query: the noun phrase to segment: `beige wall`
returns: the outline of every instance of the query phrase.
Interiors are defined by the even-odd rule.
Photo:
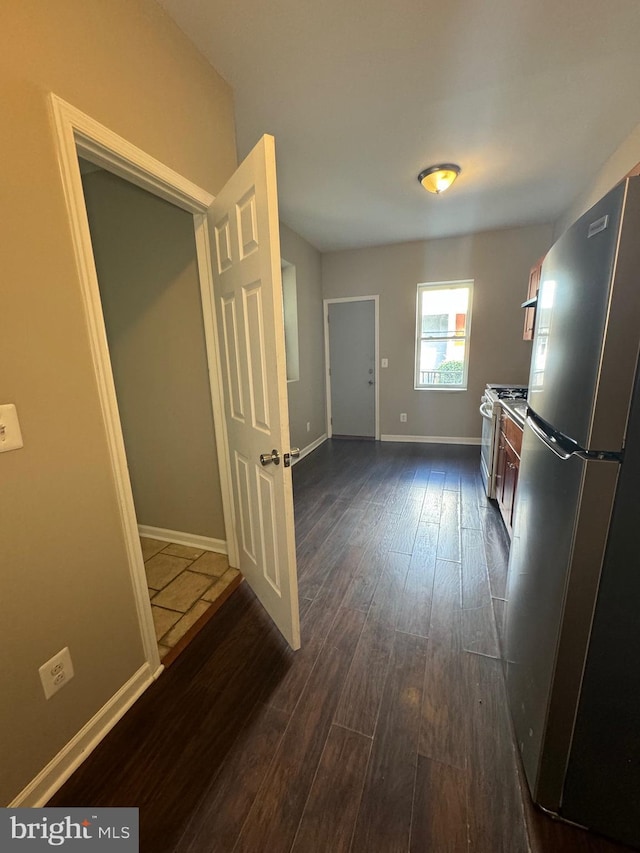
[[[578,196],[568,210],[559,219],[555,227],[554,232],[557,238],[575,221],[640,163],[640,124],[632,132],[618,147],[595,175],[590,176],[584,191]]]
[[[520,306],[526,295],[530,267],[549,248],[552,232],[551,224],[478,233],[463,237],[406,243],[322,254],[323,293],[325,298],[373,294],[380,295],[380,358],[389,358],[389,368],[380,370],[380,434],[467,438],[480,437],[481,425],[478,408],[482,391],[486,382],[527,383],[532,344],[522,341],[523,312]],[[468,391],[415,391],[414,384],[416,288],[419,283],[463,280],[474,279],[474,289]],[[400,423],[400,412],[408,413],[407,423]]]
[[[289,411],[291,444],[302,449],[326,433],[325,395],[324,388],[324,352],[321,275],[321,255],[315,248],[285,225],[281,224],[280,233],[282,258],[296,267],[300,377],[298,381],[288,382]],[[311,426],[307,432],[307,422]]]
[[[138,524],[225,540],[225,534],[194,235],[193,216],[108,172],[96,171],[84,176],[83,182],[106,327]]]
[[[0,516],[2,623],[0,714],[0,804],[11,800],[143,664],[143,656],[118,509],[59,171],[47,95],[52,91],[207,190],[215,194],[236,166],[232,92],[152,0],[66,0],[60,3],[22,0],[3,4],[0,86],[4,118],[0,141],[2,248],[0,267],[2,302],[0,345],[0,402],[17,404],[25,448],[0,455],[3,504]],[[37,668],[67,644],[75,665],[75,678],[48,702],[44,699]]]

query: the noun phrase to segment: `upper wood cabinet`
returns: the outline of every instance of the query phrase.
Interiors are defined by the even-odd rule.
[[[542,263],[544,259],[542,257],[530,271],[528,288],[527,293],[527,301],[537,298],[538,291],[540,283]],[[536,310],[536,306],[525,307],[525,314],[523,336],[523,340],[533,340]]]

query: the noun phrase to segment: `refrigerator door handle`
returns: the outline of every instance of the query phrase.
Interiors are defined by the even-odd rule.
[[[623,452],[587,450],[560,432],[555,430],[528,408],[526,421],[536,436],[557,456],[564,461],[574,455],[586,461],[602,461],[623,462]]]
[[[526,421],[534,433],[556,456],[565,461],[569,459],[573,454],[581,450],[577,444],[562,434],[550,428],[528,408],[527,413]]]

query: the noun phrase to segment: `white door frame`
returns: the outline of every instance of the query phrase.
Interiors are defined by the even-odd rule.
[[[374,344],[375,364],[374,372],[375,392],[375,440],[380,440],[379,417],[379,295],[374,295],[323,299],[324,317],[325,376],[327,422],[326,427],[327,436],[331,439],[332,433],[331,388],[329,330],[329,304],[362,301],[374,301],[374,332],[375,340]]]
[[[90,346],[115,483],[145,657],[155,676],[162,671],[155,634],[115,388],[78,160],[79,155],[192,214],[193,220],[205,337],[228,555],[230,564],[237,565],[238,549],[236,541],[227,434],[222,393],[222,377],[218,355],[218,337],[214,305],[211,251],[206,214],[213,201],[213,196],[58,97],[51,92],[50,104],[56,131],[57,150],[90,339]]]

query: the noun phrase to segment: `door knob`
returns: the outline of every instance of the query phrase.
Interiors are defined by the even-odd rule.
[[[291,448],[289,453],[284,454],[284,467],[290,467],[291,463],[291,459],[295,459],[299,458],[300,454],[300,448]]]
[[[271,453],[261,454],[260,457],[260,462],[262,466],[266,466],[272,463],[276,465],[280,464],[280,457],[279,453],[277,449],[273,449]]]
[[[368,379],[368,384],[371,385],[375,384],[374,383],[374,381],[370,379],[369,381]]]

